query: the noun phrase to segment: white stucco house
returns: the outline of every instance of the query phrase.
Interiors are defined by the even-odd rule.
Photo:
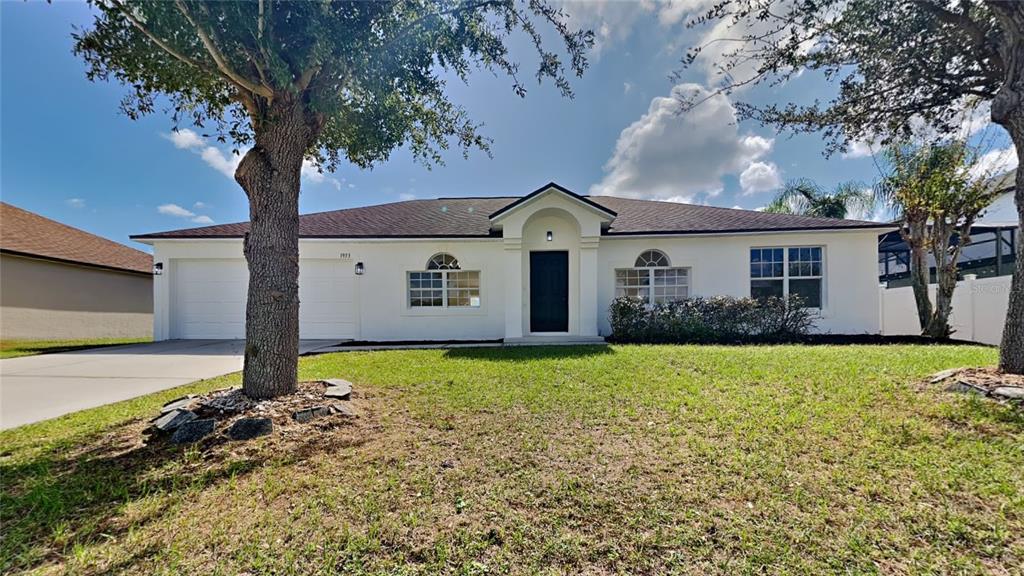
[[[634,199],[580,196],[552,182],[523,197],[445,198],[407,201],[300,216],[300,336],[304,338],[372,341],[501,340],[508,342],[598,339],[609,334],[608,306],[617,295],[632,295],[656,301],[690,296],[786,294],[799,293],[820,311],[819,331],[838,333],[876,333],[880,330],[877,278],[877,234],[889,224],[828,219]],[[241,246],[249,224],[237,223],[133,236],[136,240],[153,246],[155,266],[161,271],[154,281],[154,338],[159,339],[243,338],[248,273]]]

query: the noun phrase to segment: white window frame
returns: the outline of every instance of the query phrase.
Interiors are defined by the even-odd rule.
[[[816,307],[811,306],[805,307],[812,310],[825,310],[827,306],[827,299],[825,278],[826,274],[826,248],[822,245],[788,245],[782,246],[777,245],[773,246],[750,246],[747,252],[748,293],[752,298],[752,282],[759,280],[782,280],[783,286],[783,297],[788,298],[790,294],[790,280],[817,280],[821,283],[820,294],[820,306]],[[753,263],[750,258],[750,250],[772,250],[780,248],[783,252],[782,268],[784,274],[780,277],[775,276],[769,277],[754,277],[750,272],[750,267]],[[821,257],[819,275],[791,276],[789,268],[790,262],[789,253],[790,249],[800,249],[803,248],[816,248],[820,250]]]
[[[431,269],[429,270],[421,270],[407,271],[405,287],[406,297],[406,308],[414,310],[461,309],[479,309],[482,305],[482,273],[478,270],[444,269]],[[435,306],[413,305],[413,290],[421,290],[437,291],[437,288],[423,289],[415,289],[411,286],[412,274],[441,274],[441,306]],[[449,292],[467,291],[470,289],[459,287],[449,286],[449,273],[475,273],[477,277],[477,303],[463,306],[449,304]],[[472,295],[469,299],[472,303]]]
[[[651,251],[657,251],[664,257],[669,266],[653,266],[618,268],[614,269],[614,286],[616,298],[626,296],[625,289],[646,289],[647,295],[641,298],[647,305],[652,306],[658,303],[683,300],[690,297],[692,285],[692,267],[672,266],[670,260],[661,250],[653,249],[647,249],[642,251],[638,257]],[[656,271],[669,271],[683,271],[685,278],[685,284],[671,284],[676,289],[685,286],[686,292],[685,297],[657,301],[654,293],[657,286],[655,280],[657,276]],[[647,279],[647,285],[636,285],[630,284],[619,287],[619,272],[632,272],[641,277],[646,271]]]

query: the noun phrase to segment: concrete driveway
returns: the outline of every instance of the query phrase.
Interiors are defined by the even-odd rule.
[[[175,340],[147,344],[131,345],[0,360],[0,429],[6,429],[59,416],[84,409],[107,404],[241,370],[243,365],[244,340]],[[300,354],[331,345],[337,341],[301,341]]]

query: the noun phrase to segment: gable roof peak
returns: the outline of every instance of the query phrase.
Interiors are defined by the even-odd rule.
[[[490,220],[494,220],[506,214],[531,201],[537,197],[551,190],[554,190],[584,205],[592,210],[599,212],[613,219],[617,216],[616,212],[609,208],[591,200],[589,197],[577,194],[553,181],[547,184],[490,214]]]

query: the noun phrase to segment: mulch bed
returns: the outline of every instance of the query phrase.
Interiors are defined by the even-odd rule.
[[[1024,409],[1024,375],[1020,375],[1004,373],[993,367],[982,368],[959,368],[947,370],[935,374],[928,380],[931,385],[939,384],[944,385],[946,390],[950,391],[975,394]]]
[[[236,421],[243,419],[270,419],[273,424],[272,435],[287,437],[296,434],[307,434],[311,428],[323,429],[337,427],[356,417],[359,412],[356,392],[352,392],[350,399],[343,400],[326,396],[329,386],[324,381],[300,382],[295,393],[266,400],[255,400],[244,395],[241,388],[231,388],[214,391],[205,395],[185,397],[168,403],[165,408],[174,406],[175,411],[188,411],[194,414],[193,422],[213,418],[216,422],[216,430],[211,434],[218,436],[226,433]],[[150,431],[154,438],[173,438],[172,431],[160,431],[154,426]],[[296,414],[304,413],[305,418],[299,419]]]

